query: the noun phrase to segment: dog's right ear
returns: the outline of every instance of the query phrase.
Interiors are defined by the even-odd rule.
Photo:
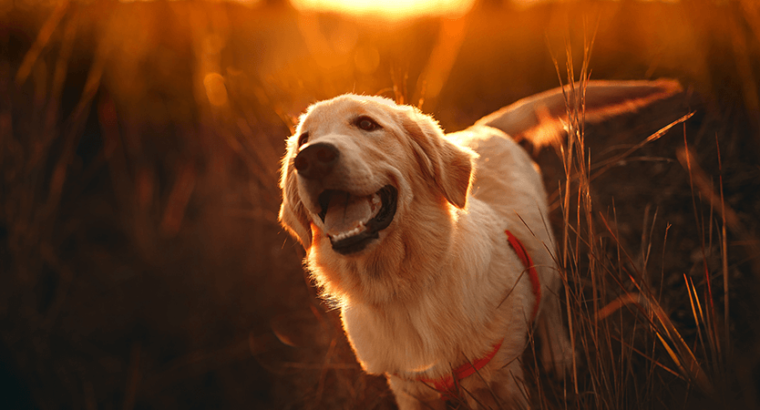
[[[296,175],[292,159],[295,153],[293,140],[292,136],[288,143],[288,152],[283,159],[281,171],[280,187],[282,191],[282,202],[278,218],[280,222],[293,236],[297,238],[306,251],[310,248],[312,235],[310,222],[305,209],[298,194],[298,187]]]

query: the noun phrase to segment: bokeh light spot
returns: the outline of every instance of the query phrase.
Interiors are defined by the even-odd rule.
[[[474,0],[385,0],[381,1],[371,0],[290,0],[294,7],[302,11],[323,11],[359,15],[366,15],[371,14],[375,17],[382,17],[393,20],[423,16],[444,16],[453,17],[460,16],[468,12],[474,4]]]
[[[204,79],[204,84],[209,102],[215,106],[224,106],[227,102],[227,91],[224,82],[224,77],[218,73],[213,72],[206,75]]]

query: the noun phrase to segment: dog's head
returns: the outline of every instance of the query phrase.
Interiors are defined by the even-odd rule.
[[[460,208],[465,208],[471,178],[473,153],[448,141],[435,121],[415,108],[396,104],[391,100],[379,97],[345,95],[312,105],[301,118],[295,133],[287,142],[287,152],[283,160],[280,186],[284,195],[278,219],[297,238],[307,251],[319,240],[320,252],[332,252],[348,258],[371,252],[393,231],[399,229],[403,218],[408,218],[416,201],[427,198],[431,201]]]

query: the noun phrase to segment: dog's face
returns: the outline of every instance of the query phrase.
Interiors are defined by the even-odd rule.
[[[409,218],[435,204],[465,208],[470,181],[473,153],[446,140],[437,124],[430,118],[412,107],[398,105],[386,98],[346,95],[312,105],[302,117],[295,133],[287,141],[287,152],[283,160],[281,182],[283,193],[280,220],[308,251],[317,246],[319,253],[331,253],[340,258],[360,258],[374,252],[396,231],[403,230]]]

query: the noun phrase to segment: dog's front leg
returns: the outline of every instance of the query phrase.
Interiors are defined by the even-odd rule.
[[[400,410],[442,410],[446,409],[446,405],[444,401],[440,399],[439,393],[423,383],[418,381],[409,380],[403,379],[393,375],[388,375],[389,385],[395,396],[397,404]]]

